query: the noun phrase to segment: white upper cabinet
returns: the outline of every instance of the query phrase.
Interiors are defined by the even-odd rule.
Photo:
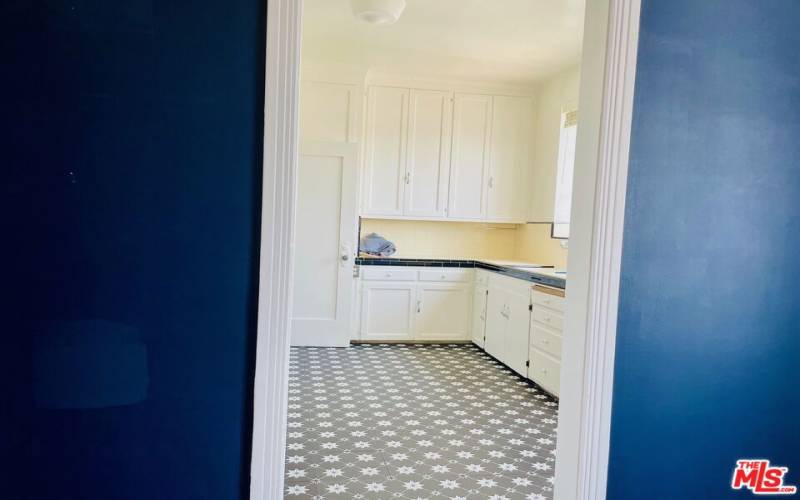
[[[456,93],[454,99],[451,162],[448,215],[453,218],[482,220],[487,216],[486,206],[489,177],[489,149],[492,113],[492,97],[487,95],[463,94]]]
[[[525,223],[528,197],[525,188],[529,183],[530,149],[533,109],[531,98],[452,92],[445,90],[427,90],[382,86],[368,86],[366,99],[361,215],[368,217],[444,220],[511,222]]]
[[[442,217],[446,215],[449,174],[450,132],[452,121],[452,101],[450,92],[421,90],[410,90],[406,159],[404,215],[427,217]]]
[[[520,97],[494,96],[492,111],[488,192],[488,208],[487,219],[498,221],[523,222],[526,216],[526,211],[523,188],[530,166],[529,143],[531,139],[532,103],[530,98]]]
[[[367,116],[366,120],[363,191],[363,215],[402,215],[405,186],[406,136],[408,119],[409,89],[386,87],[369,87],[367,95]]]

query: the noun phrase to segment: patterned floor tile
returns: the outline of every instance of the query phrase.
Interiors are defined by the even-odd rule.
[[[362,345],[345,348],[292,348],[290,364],[285,498],[342,499],[518,499],[551,499],[558,404],[549,395],[519,377],[473,345],[411,345]]]

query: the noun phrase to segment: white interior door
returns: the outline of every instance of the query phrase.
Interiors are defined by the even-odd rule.
[[[345,346],[349,345],[352,291],[355,281],[353,277],[353,260],[355,255],[357,215],[356,145],[343,143],[310,143],[301,145],[298,165],[293,304],[291,328],[291,344],[297,346]]]

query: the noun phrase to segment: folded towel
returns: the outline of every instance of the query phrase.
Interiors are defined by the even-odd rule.
[[[361,238],[359,248],[360,251],[370,255],[385,257],[388,257],[392,255],[396,252],[396,248],[394,244],[376,233],[371,233]]]

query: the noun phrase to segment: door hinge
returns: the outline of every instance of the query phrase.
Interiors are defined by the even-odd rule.
[[[355,265],[353,268],[353,278],[358,278],[360,275],[360,271],[359,273],[360,267],[361,266]]]
[[[528,367],[530,366],[530,360],[527,360],[525,366]]]
[[[532,307],[533,308],[532,304],[529,304],[528,310],[531,311],[532,311]]]

